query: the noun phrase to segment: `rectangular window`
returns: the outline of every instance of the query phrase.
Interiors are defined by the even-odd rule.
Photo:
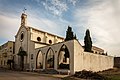
[[[31,54],[31,59],[33,59],[33,54]]]

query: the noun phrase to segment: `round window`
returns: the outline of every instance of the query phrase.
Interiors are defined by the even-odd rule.
[[[49,40],[49,43],[52,44],[52,40]]]
[[[25,34],[21,33],[20,40],[23,41],[24,35]]]
[[[41,38],[39,37],[37,37],[37,41],[41,41]]]

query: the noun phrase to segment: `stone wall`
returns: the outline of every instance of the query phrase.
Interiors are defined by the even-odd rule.
[[[62,46],[65,45],[66,45],[66,46],[68,49],[70,55],[70,59],[69,61],[70,65],[69,68],[70,66],[69,72],[70,70],[70,74],[73,74],[77,71],[87,70],[90,71],[96,71],[94,72],[106,70],[112,68],[113,68],[114,63],[113,65],[114,60],[113,57],[109,56],[108,56],[97,54],[86,52],[84,52],[84,50],[81,45],[77,40],[71,40],[69,41],[63,42],[47,46],[35,49],[35,50],[34,54],[35,52],[34,64],[34,68],[36,68],[36,59],[38,51],[41,51],[43,54],[43,69],[45,69],[45,64],[47,52],[50,49],[52,49],[55,57],[53,58],[55,58],[54,61],[54,69],[56,70],[60,70],[57,68],[58,62],[57,60],[58,56],[58,55]],[[64,71],[63,69],[62,71]]]
[[[81,44],[79,42],[75,40],[74,42],[74,46],[77,48],[74,48],[74,72],[83,70],[92,71],[96,71],[94,72],[106,70],[112,68],[113,68],[114,62],[114,58],[112,56],[108,56],[97,54],[86,52],[83,51],[82,46],[78,45]]]
[[[114,67],[120,68],[120,57],[114,57]]]

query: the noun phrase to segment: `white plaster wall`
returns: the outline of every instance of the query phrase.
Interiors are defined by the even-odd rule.
[[[30,40],[31,38],[31,33],[29,29],[27,35],[28,35],[27,38],[28,36],[27,43],[28,41],[27,45],[28,44],[27,46],[28,50],[27,48],[27,53],[28,55],[26,56],[27,60],[26,58],[26,63],[28,70],[30,67],[30,65],[31,53],[33,53],[34,49],[35,49],[34,44],[35,43]]]
[[[41,42],[44,42],[45,44],[44,37],[45,33],[38,31],[37,31],[33,29],[31,35],[31,40],[36,41],[37,41],[37,37],[40,37],[41,39],[40,43]]]
[[[47,38],[46,43],[49,44],[49,40],[53,41],[52,42],[53,45],[54,43],[55,36],[48,34],[47,33]]]
[[[74,63],[74,72],[80,70],[78,71],[82,70],[84,65],[83,60],[83,51],[84,51],[82,47],[78,41],[76,40],[74,40],[74,61],[73,59]]]
[[[29,40],[28,48],[28,52],[27,63],[29,64],[29,68],[31,68],[31,61],[34,65],[34,61],[32,60],[31,59],[31,54],[33,54],[33,60],[34,58],[34,53],[35,55],[34,51],[35,47],[35,43],[29,39],[28,42]]]
[[[41,47],[46,46],[46,45],[33,42],[34,41],[30,41],[29,48],[29,54],[30,58],[29,56],[30,69],[32,69],[32,65],[33,65],[33,69],[36,69],[36,57],[38,53],[39,50],[35,50],[39,47]],[[33,59],[31,59],[31,54],[33,54]],[[44,59],[44,58],[43,57],[43,59]]]
[[[73,40],[69,40],[71,41],[63,42],[56,44],[48,46],[43,47],[38,49],[39,48],[35,49],[35,53],[37,53],[39,50],[42,51],[43,55],[43,60],[44,58],[43,63],[43,69],[45,69],[45,61],[47,52],[50,47],[53,51],[54,53],[55,58],[54,56],[54,69],[57,70],[57,66],[58,62],[57,59],[58,61],[58,55],[60,50],[63,45],[66,45],[69,51],[70,55],[70,69],[71,73],[74,73],[74,65],[73,67],[74,63],[74,56],[73,58],[74,54],[74,47],[73,49],[74,45],[74,41]],[[35,62],[36,62],[36,61],[34,58]],[[36,66],[35,64],[34,66]],[[36,55],[37,57],[37,54]]]
[[[37,37],[40,37],[41,39],[41,41],[40,42],[49,44],[49,40],[51,40],[53,45],[55,43],[62,42],[63,40],[63,38],[58,37],[54,35],[50,34],[46,32],[39,31],[31,28],[31,40],[33,41],[37,41]]]
[[[82,46],[79,44],[80,43],[75,40],[74,43],[74,72],[84,70],[84,69],[90,71],[88,70],[92,71],[96,71],[94,72],[101,71],[108,69],[113,68],[113,61],[114,63],[113,58],[114,57],[102,55],[86,52],[84,52]]]
[[[47,46],[40,48],[35,49],[35,52],[33,53],[37,53],[40,49],[42,51],[43,55],[43,69],[45,69],[45,62],[46,54],[49,48],[51,48],[53,51],[55,56],[54,65],[55,63],[54,68],[55,69],[57,70],[57,60],[60,48],[64,45],[66,45],[70,53],[70,74],[74,74],[77,71],[85,70],[83,69],[90,71],[88,70],[95,71],[100,71],[108,69],[113,68],[113,57],[109,56],[102,55],[86,52],[84,52],[84,50],[81,45],[77,40],[70,40],[70,41],[58,43],[53,45]],[[38,55],[36,54],[35,54],[36,56],[35,57]],[[35,58],[34,61],[36,62]],[[34,66],[36,66],[35,64]]]
[[[71,40],[64,43],[66,44],[70,54],[70,74],[74,74],[74,40]]]
[[[65,40],[57,37],[57,42],[55,43],[58,43],[63,41]]]
[[[35,43],[35,48],[38,48],[46,46],[47,45],[43,44]]]

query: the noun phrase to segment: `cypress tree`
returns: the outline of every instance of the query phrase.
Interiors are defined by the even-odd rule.
[[[74,36],[73,33],[72,29],[69,25],[68,28],[66,32],[66,36],[65,41],[67,41],[71,40],[76,39],[76,33]],[[69,56],[69,52],[67,48],[65,46],[65,52],[64,57],[65,55],[65,62],[68,57],[69,59],[70,54]]]
[[[85,48],[84,51],[91,52],[92,52],[92,43],[90,35],[90,32],[88,28],[86,31],[86,34],[84,38],[84,45],[85,43],[84,48]]]
[[[66,32],[66,36],[65,41],[72,40],[74,37],[72,29],[69,25],[68,28]]]

